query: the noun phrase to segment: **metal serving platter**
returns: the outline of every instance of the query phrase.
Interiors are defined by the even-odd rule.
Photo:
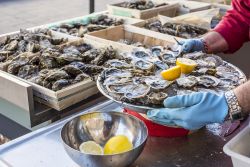
[[[101,82],[100,81],[100,76],[99,74],[97,81],[97,86],[100,92],[106,97],[115,102],[120,104],[121,105],[125,108],[130,109],[137,112],[146,114],[148,110],[157,109],[157,108],[146,106],[141,105],[137,105],[121,101],[115,99],[106,92]],[[244,73],[237,67],[232,64],[225,61],[224,62],[224,63],[233,68],[240,74],[239,79],[240,77],[240,83],[243,83],[247,81],[247,79]]]

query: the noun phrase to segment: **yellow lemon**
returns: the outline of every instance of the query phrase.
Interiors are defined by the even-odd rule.
[[[181,73],[181,68],[180,66],[176,66],[171,68],[170,68],[166,70],[164,70],[161,72],[161,76],[165,79],[169,81],[172,81],[180,77]]]
[[[185,58],[177,58],[176,65],[180,66],[181,68],[181,72],[185,74],[189,74],[190,73],[194,70],[197,65],[197,63],[193,60]]]
[[[79,150],[83,153],[88,154],[99,155],[103,155],[103,149],[100,145],[93,141],[86,141],[88,142],[84,142],[79,146]]]
[[[132,149],[133,147],[133,145],[125,135],[118,135],[113,137],[108,140],[104,147],[104,154],[116,154],[128,151]]]

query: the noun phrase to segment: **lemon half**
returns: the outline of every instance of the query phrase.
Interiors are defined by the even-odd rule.
[[[118,135],[113,137],[108,140],[104,147],[104,154],[116,154],[128,151],[132,149],[133,147],[133,145],[125,135]]]
[[[177,65],[181,67],[181,72],[185,74],[189,74],[190,73],[194,70],[197,65],[197,63],[193,60],[186,58],[177,58],[176,65]]]
[[[99,155],[103,155],[103,149],[100,145],[93,141],[86,141],[88,142],[84,142],[79,146],[79,150],[83,153],[88,154]]]
[[[180,66],[177,66],[170,68],[166,70],[163,70],[161,73],[161,75],[165,80],[172,81],[180,77],[181,75],[181,68]]]

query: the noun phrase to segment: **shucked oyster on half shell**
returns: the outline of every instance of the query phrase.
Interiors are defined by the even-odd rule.
[[[139,99],[142,98],[147,97],[145,96],[149,93],[150,89],[150,86],[149,86],[145,84],[134,84],[124,95],[125,98],[131,100]]]
[[[149,92],[148,99],[149,103],[158,105],[162,105],[163,101],[168,97],[167,93],[161,92],[151,92],[150,94]]]
[[[122,69],[131,68],[132,66],[125,61],[124,60],[112,59],[113,60],[108,60],[105,64],[106,67],[113,68],[117,68]]]
[[[145,83],[150,86],[153,90],[158,91],[165,89],[173,82],[170,82],[161,78],[154,76],[150,76],[145,78]]]
[[[217,78],[209,75],[202,75],[204,76],[200,76],[199,79],[198,84],[207,88],[212,88],[218,86],[219,82],[220,84],[220,79]]]
[[[192,88],[198,84],[198,79],[194,76],[190,76],[186,77],[182,77],[176,80],[177,84],[179,87],[188,88]]]
[[[150,62],[146,61],[142,59],[140,60],[135,60],[133,63],[135,68],[142,70],[149,71],[153,71],[154,69],[154,64]]]

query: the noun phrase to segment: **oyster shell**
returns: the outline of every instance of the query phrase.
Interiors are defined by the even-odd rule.
[[[167,52],[164,52],[161,56],[162,61],[168,64],[168,65],[172,65],[176,63],[176,57],[174,53],[170,51],[165,51]]]
[[[162,105],[164,100],[168,97],[168,94],[167,94],[163,92],[156,92],[158,93],[154,92],[151,92],[148,96],[149,103],[156,105]]]
[[[158,77],[154,76],[150,76],[145,78],[145,83],[150,86],[153,90],[158,91],[165,89],[169,86],[170,86],[172,82],[170,82],[166,80],[164,80]]]
[[[139,99],[142,98],[146,97],[146,96],[149,92],[150,91],[150,87],[148,85],[142,84],[135,84],[137,85],[133,85],[124,95],[125,98],[131,100]]]
[[[83,73],[80,69],[72,65],[67,65],[63,67],[62,70],[66,71],[67,75],[68,74],[73,78],[74,78],[80,74]]]
[[[220,84],[220,79],[217,78],[212,76],[206,75],[202,75],[204,76],[200,76],[199,79],[198,84],[203,86],[207,88],[215,87],[218,86],[219,82]]]
[[[104,78],[107,78],[112,76],[113,77],[132,77],[132,76],[131,72],[124,70],[117,69],[115,68],[112,68],[104,70],[102,76],[103,74]]]
[[[201,59],[204,55],[205,57],[205,53],[201,52],[194,52],[192,53],[188,53],[183,55],[183,58],[186,58],[194,60]]]
[[[21,67],[20,68],[17,75],[18,77],[28,79],[28,77],[31,78],[33,76],[39,75],[38,74],[39,71],[38,66],[30,65],[26,65]]]
[[[70,83],[68,80],[64,79],[61,79],[57,80],[57,81],[53,83],[52,88],[53,91],[57,91],[60,90],[65,87],[69,85]]]
[[[179,87],[188,88],[188,89],[192,88],[198,84],[198,79],[194,76],[190,76],[186,77],[183,77],[179,78],[176,80],[177,84]]]
[[[154,69],[154,64],[143,60],[142,59],[140,60],[135,60],[133,63],[135,68],[142,70],[149,71],[153,71]]]
[[[83,73],[82,73],[78,75],[77,75],[74,80],[73,83],[75,83],[80,82],[89,78],[90,78],[87,74]]]
[[[45,81],[51,82],[52,81],[56,81],[62,79],[67,79],[71,77],[63,70],[59,69],[52,69],[54,70],[50,70],[45,79]]]
[[[122,60],[115,59],[111,60],[108,60],[105,64],[106,67],[113,68],[124,69],[133,67],[129,64],[125,62],[127,61]]]

